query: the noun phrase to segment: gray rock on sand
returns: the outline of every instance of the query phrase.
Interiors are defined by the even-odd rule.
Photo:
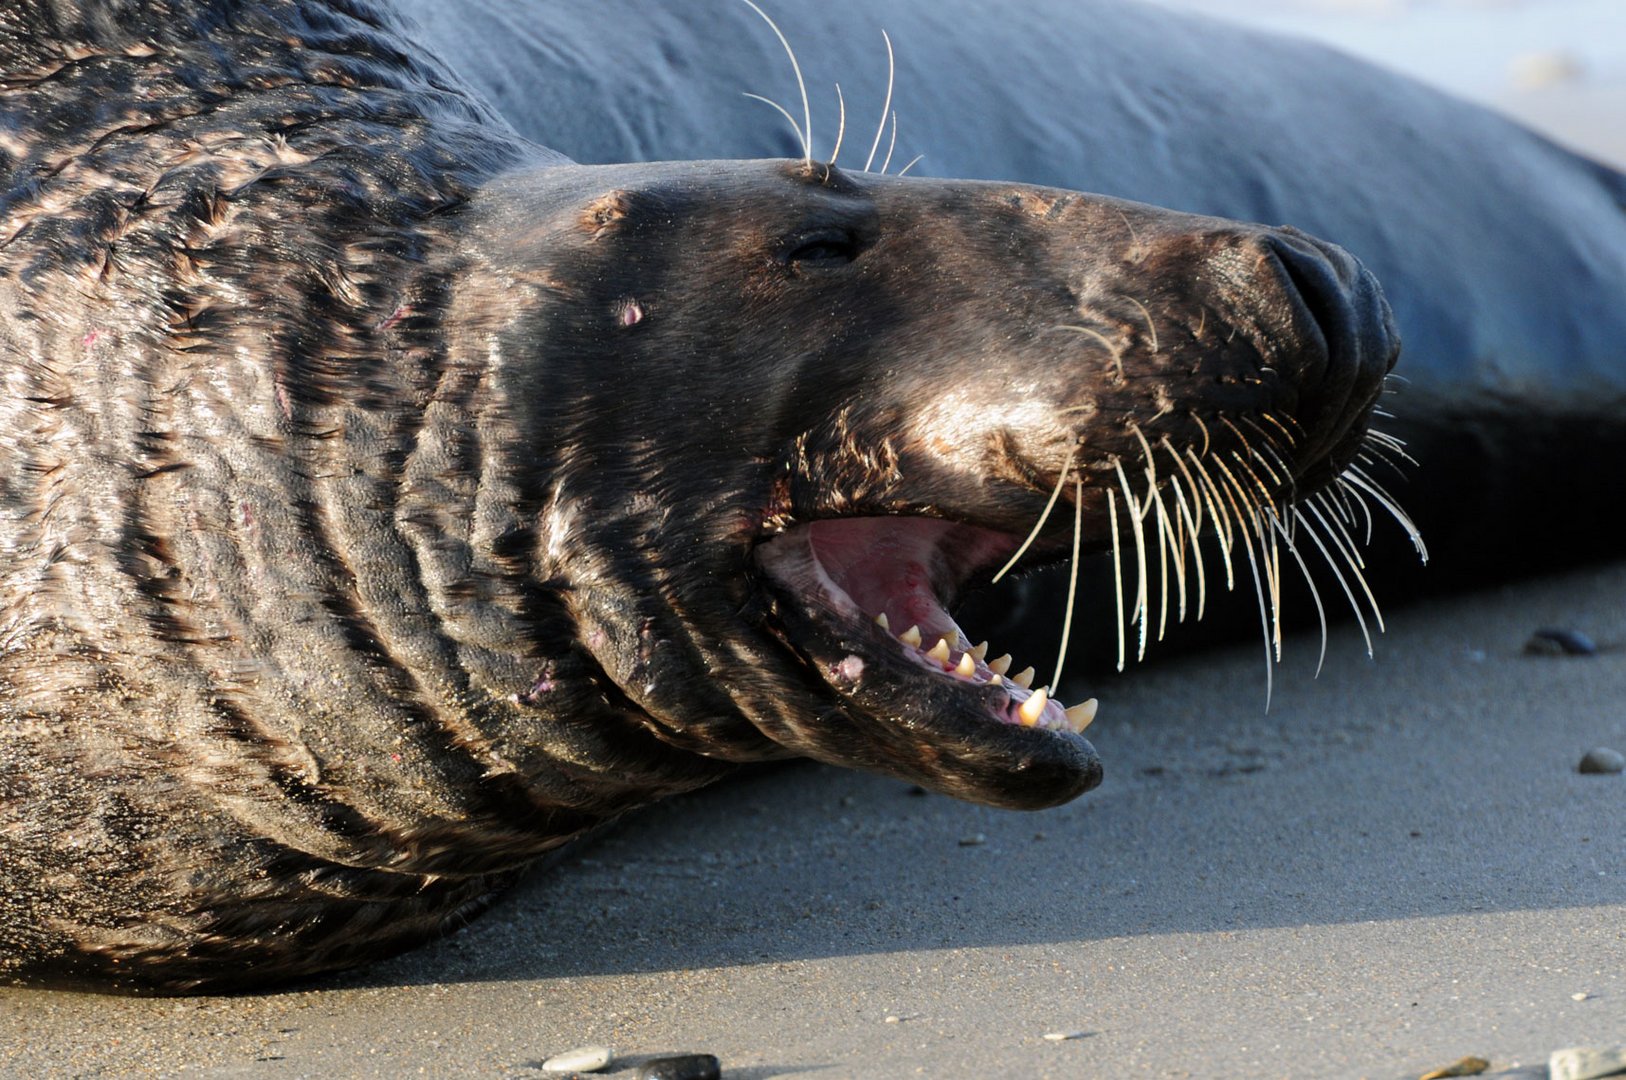
[[[1586,753],[1577,766],[1577,772],[1584,774],[1616,774],[1626,771],[1626,756],[1615,750],[1601,746]]]

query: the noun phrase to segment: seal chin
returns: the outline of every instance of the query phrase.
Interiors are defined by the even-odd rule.
[[[966,581],[997,566],[1017,549],[1021,538],[975,526],[926,517],[825,518],[796,526],[758,546],[756,558],[778,600],[777,622],[788,643],[849,706],[882,729],[875,747],[847,747],[869,760],[840,762],[876,767],[959,797],[1006,807],[1037,808],[1062,803],[1099,784],[1100,759],[1081,733],[1095,716],[1094,699],[1068,709],[1033,684],[1033,668],[1018,669],[1010,655],[995,656],[987,643],[974,644],[946,610]],[[901,757],[890,733],[906,737],[917,750]]]

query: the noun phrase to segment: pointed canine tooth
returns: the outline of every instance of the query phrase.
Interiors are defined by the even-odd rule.
[[[1092,698],[1064,710],[1075,732],[1082,733],[1093,721],[1097,713],[1099,704],[1098,699]]]
[[[998,686],[1002,685],[1004,682],[1002,675],[996,672],[997,673],[992,674],[988,681],[988,685]]]
[[[1022,671],[1011,677],[1013,682],[1024,688],[1030,688],[1036,673],[1034,667],[1030,666]]]
[[[935,660],[946,663],[950,658],[950,648],[947,638],[940,638],[936,645],[925,654]]]
[[[889,630],[889,621],[885,613],[883,612],[875,616],[874,622],[884,630]]]
[[[1019,706],[1019,714],[1023,724],[1027,726],[1033,726],[1037,724],[1048,700],[1048,695],[1046,689],[1042,687],[1033,692],[1029,698]]]
[[[975,662],[970,652],[963,654],[954,671],[955,675],[963,679],[970,680],[975,675]]]
[[[899,637],[906,644],[915,648],[919,648],[922,642],[922,636],[918,626],[912,626]]]
[[[1012,658],[1009,654],[1005,654],[1000,657],[987,663],[991,670],[1000,675],[1007,673],[1012,663]]]
[[[985,641],[978,644],[968,651],[976,661],[980,661],[984,660],[989,649],[989,643]]]

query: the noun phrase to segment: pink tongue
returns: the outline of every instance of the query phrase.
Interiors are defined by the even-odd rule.
[[[869,619],[884,613],[890,633],[896,637],[912,626],[920,630],[918,642],[898,641],[904,654],[927,669],[983,686],[996,677],[986,661],[974,659],[970,674],[951,675],[966,655],[970,642],[937,599],[933,576],[953,579],[952,559],[983,566],[1014,549],[1008,537],[918,517],[914,519],[845,519],[811,522],[759,548],[763,565],[775,578],[812,603],[852,618]],[[1059,703],[1047,702],[1037,721],[1021,721],[1016,708],[1031,696],[1018,682],[1003,683],[1007,704],[994,715],[1004,723],[1035,723],[1050,729],[1071,726]],[[948,638],[948,658],[927,655],[941,638]]]
[[[899,528],[897,522],[868,519],[850,519],[839,521],[817,521],[807,527],[810,551],[831,584],[838,586],[866,616],[884,614],[898,631],[916,625],[927,638],[959,635],[959,628],[937,601],[932,570],[941,560],[940,545],[955,525],[924,519],[911,520],[907,528]]]

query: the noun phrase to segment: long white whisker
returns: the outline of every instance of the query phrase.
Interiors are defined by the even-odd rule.
[[[1279,614],[1279,600],[1273,599],[1266,613],[1265,587],[1268,582],[1272,598],[1280,596],[1266,551],[1264,531],[1258,520],[1260,508],[1256,500],[1250,498],[1246,490],[1222,459],[1216,457],[1213,462],[1228,482],[1227,498],[1238,523],[1238,529],[1242,534],[1255,582],[1261,608],[1262,630],[1266,637],[1267,658],[1273,644],[1276,658],[1280,660],[1282,647]],[[1248,529],[1250,522],[1259,539],[1259,548],[1257,561],[1254,553],[1253,538]],[[1260,575],[1260,563],[1264,565],[1264,581]],[[1234,494],[1240,505],[1230,497]],[[1252,513],[1243,512],[1246,506]],[[1267,688],[1267,709],[1269,692]]]
[[[1219,545],[1226,569],[1226,591],[1233,591],[1235,584],[1233,568],[1234,558],[1233,536],[1228,515],[1222,512],[1222,503],[1216,498],[1217,487],[1200,460],[1188,447],[1187,455],[1190,462],[1196,468],[1198,477],[1204,482],[1198,488],[1208,505],[1214,524],[1214,534]]]
[[[743,91],[742,96],[761,102],[770,106],[780,113],[792,126],[798,135],[798,139],[805,142],[793,116],[782,106],[777,102],[758,94]]]
[[[1324,605],[1313,577],[1293,537],[1292,531],[1280,520],[1272,516],[1271,524],[1284,540],[1288,550],[1296,561],[1316,607],[1320,629],[1320,651],[1314,678],[1318,677],[1323,667],[1328,647],[1328,624]],[[1294,506],[1291,511],[1296,519],[1302,517]]]
[[[899,172],[897,176],[901,177],[907,174],[914,165],[924,158],[925,154],[919,154],[909,161]]]
[[[1157,640],[1161,642],[1165,638],[1169,596],[1169,560],[1168,553],[1173,543],[1168,514],[1157,487],[1149,485],[1148,496],[1156,513],[1158,533],[1158,547],[1160,603],[1159,623]]]
[[[1054,676],[1051,684],[1052,690],[1059,690],[1068,648],[1070,633],[1075,607],[1079,570],[1082,524],[1082,477],[1075,479],[1075,523],[1068,595],[1059,651]]]
[[[1374,624],[1380,633],[1386,630],[1381,611],[1364,576],[1364,564],[1360,558],[1353,540],[1337,521],[1329,522],[1321,517],[1314,504],[1307,504],[1326,529],[1327,539],[1342,556],[1365,597],[1374,617]],[[1371,645],[1368,639],[1369,656],[1371,653]]]
[[[1016,563],[1034,542],[1045,524],[1056,503],[1072,465],[1077,451],[1077,443],[1069,451],[1059,475],[1057,483],[1037,523],[1012,557],[992,578],[992,582],[997,583]]]
[[[1407,442],[1387,432],[1374,428],[1369,428],[1365,434],[1365,441],[1380,444],[1387,447],[1400,454],[1407,463],[1417,467],[1419,463],[1406,452]]]
[[[1147,502],[1156,510],[1159,538],[1158,547],[1160,599],[1159,627],[1157,639],[1161,642],[1165,637],[1169,596],[1169,562],[1168,555],[1172,542],[1169,515],[1161,497],[1155,459],[1151,445],[1137,424],[1132,423],[1128,426],[1141,445],[1146,465],[1145,471],[1148,487]],[[1183,568],[1177,568],[1177,573],[1183,584]]]
[[[891,134],[886,154],[880,171],[882,175],[887,173],[896,146],[897,136],[897,115],[894,110],[891,117]]]
[[[1361,545],[1356,543],[1350,530],[1351,526],[1334,517],[1330,524],[1337,532],[1330,537],[1345,553],[1353,570],[1359,571],[1364,569],[1364,559],[1360,556]]]
[[[1245,522],[1239,519],[1238,528],[1243,537],[1246,553],[1254,581],[1264,642],[1267,689],[1265,710],[1268,714],[1273,692],[1272,633],[1271,622],[1267,613],[1263,584],[1261,580],[1258,562],[1255,557],[1252,538],[1249,534]],[[1278,632],[1276,653],[1279,660],[1280,649]]]
[[[1300,510],[1295,507],[1295,513],[1299,513],[1305,527],[1304,534],[1309,536],[1320,551],[1343,591],[1361,630],[1369,658],[1373,653],[1371,636],[1362,610],[1340,566],[1309,520],[1304,518]],[[1304,506],[1327,528],[1318,508],[1310,503],[1300,504]]]
[[[1201,620],[1205,609],[1206,589],[1202,554],[1199,545],[1199,534],[1181,480],[1181,476],[1171,476],[1171,483],[1184,524],[1182,530],[1188,538],[1197,584],[1197,619]],[[1182,579],[1181,616],[1183,622],[1186,613],[1184,579]],[[1184,467],[1177,455],[1175,460],[1183,472]]]
[[[879,125],[863,170],[870,171],[879,148],[881,140],[886,130],[888,116],[891,110],[895,76],[895,57],[892,43],[887,33],[883,28],[882,35],[886,45],[888,58],[888,71],[887,88]]]
[[[1123,578],[1121,553],[1116,502],[1116,494],[1111,488],[1107,488],[1109,520],[1112,538],[1112,547],[1117,615],[1117,641],[1118,645],[1117,670],[1123,672],[1126,662],[1126,646]]]
[[[1371,495],[1391,514],[1407,533],[1422,562],[1426,564],[1428,557],[1426,545],[1419,530],[1410,517],[1390,494],[1363,472],[1354,468],[1346,470],[1344,479],[1353,486]]]
[[[1364,493],[1353,485],[1345,477],[1341,476],[1335,479],[1335,485],[1338,489],[1343,502],[1347,505],[1352,505],[1360,510],[1364,528],[1364,544],[1369,546],[1372,540],[1374,525],[1374,519]]]
[[[1382,443],[1370,441],[1363,443],[1358,459],[1375,466],[1380,464],[1391,470],[1397,477],[1406,478],[1406,466],[1411,465],[1415,467],[1416,463],[1402,451],[1398,451]]]
[[[1196,504],[1195,515],[1192,525],[1193,531],[1199,531],[1202,524],[1203,507],[1201,501],[1195,498],[1199,488],[1197,482],[1192,475],[1181,456],[1166,435],[1161,439],[1161,444],[1170,455],[1179,471],[1183,474],[1186,481],[1193,493],[1193,500]],[[1194,546],[1193,551],[1197,555],[1197,550]]]
[[[1139,501],[1131,489],[1120,460],[1115,460],[1114,464],[1126,502],[1126,506],[1134,519],[1135,526],[1134,533],[1136,552],[1138,580],[1134,618],[1139,620],[1137,662],[1144,660],[1148,634],[1148,577],[1144,533],[1144,518]]]
[[[838,132],[830,159],[830,164],[833,168],[837,163],[844,138],[846,125],[846,119],[844,98],[839,83],[834,85],[838,100]]]
[[[752,0],[741,0],[761,17],[772,30],[780,42],[791,62],[798,85],[804,110],[804,124],[797,129],[802,141],[805,162],[810,166],[812,161],[811,113],[809,97],[798,59],[785,36],[771,17]],[[795,127],[795,122],[786,111],[785,115]]]
[[[1251,504],[1269,509],[1272,513],[1276,512],[1276,507],[1269,488],[1251,467],[1248,459],[1243,457],[1240,452],[1233,449],[1231,454],[1239,468],[1253,484],[1255,493],[1249,495],[1248,500]]]

